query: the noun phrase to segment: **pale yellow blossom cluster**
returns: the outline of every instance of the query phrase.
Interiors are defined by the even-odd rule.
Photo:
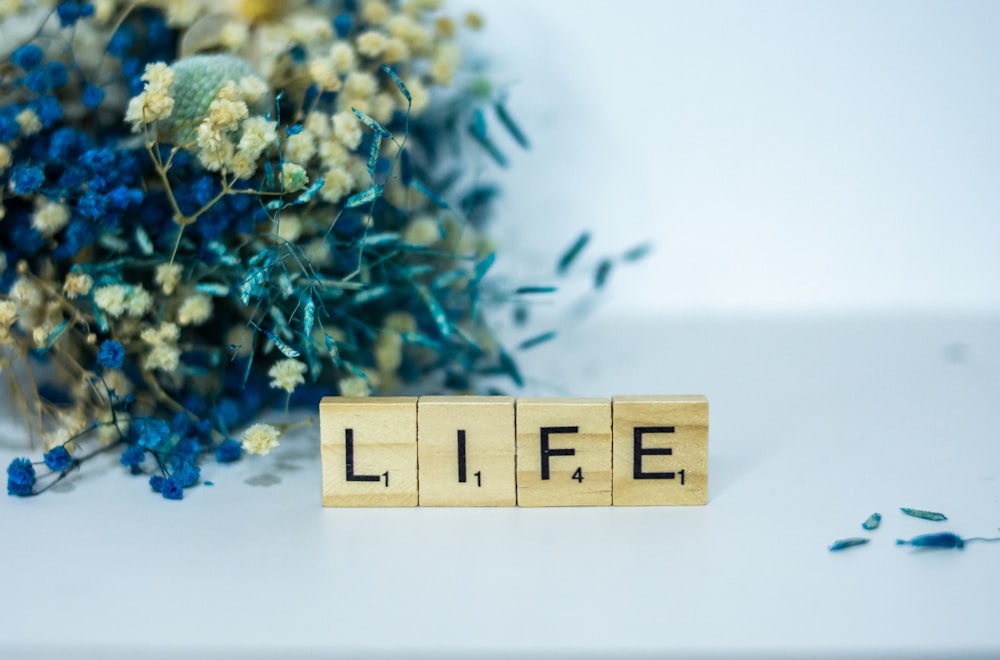
[[[113,284],[100,287],[94,290],[94,302],[99,308],[113,318],[118,318],[124,314],[132,318],[140,318],[149,312],[153,305],[153,299],[150,293],[141,285]]]
[[[247,428],[242,435],[242,448],[248,453],[253,454],[266,455],[279,445],[280,431],[275,427],[269,424],[257,423]]]
[[[175,75],[172,69],[166,64],[162,62],[155,62],[147,65],[142,78],[145,83],[143,91],[137,96],[131,99],[127,108],[125,118],[132,126],[134,131],[139,132],[147,125],[159,120],[168,118],[172,113],[174,108],[173,87],[175,80]]]
[[[196,326],[204,324],[211,316],[213,308],[212,297],[202,293],[195,293],[185,298],[178,310],[177,317],[177,321],[180,326]]]
[[[208,114],[200,120],[196,130],[196,151],[203,166],[208,170],[234,174],[238,178],[248,178],[255,175],[260,158],[278,141],[277,122],[258,115],[251,116],[249,107],[270,92],[269,88],[258,78],[249,75],[238,82],[230,80],[218,91],[210,105]]]
[[[304,375],[308,367],[304,363],[292,358],[286,358],[275,363],[271,368],[268,373],[271,379],[270,383],[270,387],[284,390],[290,395],[298,385],[304,383]]]
[[[93,286],[93,279],[89,274],[69,272],[65,279],[63,287],[63,292],[67,299],[74,300],[80,296],[84,296],[90,293]]]
[[[32,226],[42,235],[48,237],[57,233],[65,227],[69,221],[70,217],[70,211],[65,205],[48,201],[46,200],[37,207],[32,217]]]
[[[169,373],[175,371],[179,364],[180,351],[177,345],[180,335],[180,328],[174,323],[164,322],[157,328],[148,328],[142,331],[141,339],[151,347],[142,367],[147,370],[161,369]]]
[[[172,295],[180,282],[182,273],[182,268],[180,264],[174,263],[164,263],[157,266],[155,270],[154,281],[159,284],[166,295]]]
[[[30,136],[36,134],[42,130],[42,124],[40,119],[36,113],[29,108],[26,108],[16,115],[15,119],[19,126],[22,136]]]

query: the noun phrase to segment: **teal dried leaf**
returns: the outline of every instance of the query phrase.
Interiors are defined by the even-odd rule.
[[[117,236],[111,234],[105,233],[98,237],[97,243],[103,247],[113,252],[124,253],[129,251],[129,247],[126,241]]]
[[[472,282],[479,283],[485,276],[495,262],[496,258],[495,252],[491,252],[477,263],[474,268]]]
[[[599,263],[594,276],[594,285],[595,289],[602,289],[606,283],[613,265],[613,261],[606,259]]]
[[[335,362],[339,361],[339,352],[337,348],[336,343],[333,339],[329,334],[324,333],[325,344],[328,351],[331,356],[335,361]]]
[[[300,352],[292,348],[270,331],[264,330],[265,335],[285,357],[292,358],[296,358],[300,356]]]
[[[302,192],[297,197],[292,204],[297,205],[301,205],[310,202],[323,187],[325,185],[325,181],[323,177],[317,177],[317,179],[313,182]]]
[[[829,551],[834,552],[843,550],[847,548],[863,545],[869,543],[870,539],[866,538],[855,537],[853,538],[849,538],[838,540],[833,543],[829,546]]]
[[[868,519],[862,523],[862,527],[867,530],[873,530],[878,528],[880,524],[882,518],[880,514],[876,512],[871,515]]]
[[[154,252],[154,246],[148,234],[142,225],[137,224],[135,227],[135,239],[141,253],[145,256],[151,256]]]
[[[369,203],[373,202],[381,196],[383,188],[380,184],[374,184],[362,192],[355,194],[348,198],[345,205],[346,208],[354,208]]]
[[[915,509],[903,507],[899,509],[905,514],[909,516],[931,521],[943,521],[947,520],[947,517],[941,513]]]
[[[557,287],[547,286],[522,286],[524,287],[519,287],[515,290],[515,294],[519,295],[534,294],[542,294],[553,293],[557,291]]]
[[[508,163],[506,156],[500,150],[487,134],[486,129],[485,119],[481,110],[477,109],[474,114],[473,119],[468,128],[471,135],[487,152],[500,167],[507,167]]]
[[[649,243],[643,243],[627,251],[622,255],[622,259],[627,262],[635,262],[647,256],[652,251],[652,245]]]
[[[565,273],[590,241],[591,235],[587,232],[583,232],[564,254],[560,258],[557,264],[557,273],[561,275]]]
[[[196,291],[216,297],[224,297],[229,295],[229,287],[221,283],[207,282],[203,282],[196,285]]]
[[[426,197],[437,206],[442,209],[448,209],[449,207],[446,201],[438,194],[431,190],[417,179],[413,179],[412,183],[412,187]]]
[[[518,350],[527,350],[534,347],[554,339],[557,335],[557,331],[549,331],[528,339],[522,342],[518,346]]]
[[[447,271],[439,275],[433,280],[432,287],[436,289],[440,289],[445,288],[458,281],[468,276],[468,272],[463,269],[456,269]]]
[[[523,387],[524,383],[520,372],[513,358],[505,351],[501,350],[499,356],[500,367],[503,372],[507,374],[518,387]]]
[[[374,133],[369,152],[367,163],[367,169],[370,176],[374,177],[380,151],[382,136],[381,132]]]
[[[413,332],[401,333],[402,340],[406,343],[424,346],[432,349],[439,352],[442,348],[441,343],[430,338],[420,333]]]
[[[264,184],[266,190],[276,190],[277,188],[274,169],[272,165],[269,161],[265,160],[264,165]]]
[[[393,244],[398,242],[400,237],[399,232],[382,232],[368,235],[364,240],[365,247],[373,247]]]
[[[219,262],[225,265],[231,266],[239,264],[239,257],[231,252],[227,246],[218,241],[212,241],[207,244],[206,248],[214,255]]]
[[[368,127],[377,133],[381,134],[382,137],[391,138],[392,134],[378,122],[364,113],[352,107],[352,111],[358,119]]]
[[[896,545],[909,545],[921,548],[944,548],[963,549],[965,544],[964,540],[955,534],[946,532],[940,533],[920,535],[908,540],[897,539]]]
[[[304,306],[303,313],[303,332],[307,339],[311,336],[315,322],[316,305],[312,296],[310,295]]]
[[[498,100],[494,105],[495,112],[500,121],[518,144],[525,149],[529,149],[530,145],[528,139],[518,125],[514,121],[507,111],[503,100]]]
[[[388,75],[402,95],[406,98],[408,105],[412,104],[412,95],[396,72],[393,69],[386,65],[382,65],[382,70]]]
[[[451,334],[451,325],[444,310],[436,299],[426,287],[417,287],[418,293],[430,312],[432,317],[442,336],[448,338]]]
[[[65,333],[69,326],[69,321],[63,321],[56,326],[48,335],[42,348],[45,351],[49,350]]]
[[[262,249],[248,261],[248,265],[256,267],[257,266],[261,266],[265,268],[272,264],[276,256],[274,251],[268,248]]]
[[[362,305],[382,297],[392,292],[393,287],[389,285],[380,285],[358,292],[353,299],[355,304]]]

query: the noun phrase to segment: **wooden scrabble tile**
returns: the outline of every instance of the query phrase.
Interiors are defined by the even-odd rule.
[[[614,446],[614,470],[613,499],[615,505],[691,505],[707,503],[708,482],[708,400],[702,395],[681,395],[651,396],[616,396],[612,398]]]
[[[612,501],[612,441],[610,400],[596,398],[521,398],[516,401],[517,466],[517,502],[519,506],[555,506],[610,505]]]
[[[341,507],[391,507],[416,506],[418,502],[417,457],[417,397],[354,398],[340,397],[325,397],[320,404],[321,446],[323,478],[323,505]]]
[[[500,396],[426,396],[419,399],[418,407],[419,505],[424,506],[514,506],[516,502],[515,458],[515,414],[513,397]]]

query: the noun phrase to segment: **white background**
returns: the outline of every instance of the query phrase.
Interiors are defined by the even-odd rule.
[[[1000,38],[1000,4],[989,2],[708,2],[509,0],[486,5],[487,29],[476,42],[492,60],[497,82],[509,89],[509,106],[534,142],[529,154],[507,145],[513,162],[496,228],[511,254],[548,263],[585,228],[594,231],[594,254],[613,253],[648,238],[658,248],[645,264],[617,272],[611,311],[910,309],[1000,310]],[[508,264],[523,279],[550,272],[543,270]]]

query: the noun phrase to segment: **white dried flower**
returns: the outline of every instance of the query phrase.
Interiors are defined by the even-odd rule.
[[[371,96],[376,92],[378,87],[377,82],[373,75],[365,72],[358,71],[354,71],[347,76],[344,82],[344,89],[343,94],[348,97],[366,99]]]
[[[133,318],[140,318],[149,312],[153,306],[153,299],[150,293],[143,288],[140,284],[132,287],[127,296],[125,303],[127,315]]]
[[[67,299],[73,300],[82,295],[86,295],[91,291],[93,284],[93,279],[90,275],[82,273],[74,273],[70,272],[66,277],[63,288],[63,292]]]
[[[288,137],[284,143],[284,154],[286,159],[300,163],[308,163],[316,152],[315,134],[308,129],[304,129],[297,134]]]
[[[0,173],[8,167],[9,167],[12,162],[13,158],[11,149],[5,144],[0,144]]]
[[[354,180],[350,173],[344,168],[336,168],[329,171],[324,174],[324,185],[319,192],[322,199],[333,204],[337,202],[350,192],[354,184]]]
[[[308,67],[309,74],[313,81],[324,91],[338,91],[341,87],[341,82],[335,62],[332,57],[319,57],[310,61]]]
[[[41,234],[48,237],[57,233],[66,226],[70,218],[70,210],[65,206],[55,202],[47,202],[36,209],[32,217],[32,226]]]
[[[211,316],[213,308],[212,300],[208,295],[200,293],[196,293],[185,299],[178,311],[178,322],[180,326],[196,325],[200,325],[207,321]]]
[[[171,295],[175,290],[180,281],[182,270],[181,265],[176,263],[164,263],[157,266],[154,278],[155,282],[160,285],[163,291],[167,295]]]
[[[180,350],[173,346],[163,344],[152,347],[144,362],[144,369],[148,370],[159,369],[169,372],[175,371],[179,364]]]
[[[19,126],[22,135],[27,136],[34,135],[42,130],[42,124],[37,114],[29,108],[25,108],[21,112],[17,114],[15,119]]]
[[[356,40],[357,50],[361,54],[370,58],[376,58],[385,51],[387,39],[383,33],[373,30],[369,30],[359,35]]]
[[[281,176],[282,174],[282,184],[285,192],[296,192],[302,190],[308,183],[308,177],[305,170],[301,165],[291,162],[286,162],[282,164]]]
[[[271,91],[266,82],[259,77],[255,76],[246,76],[241,79],[238,84],[239,90],[247,103],[254,104],[265,98]]]
[[[333,129],[334,135],[347,149],[352,150],[357,148],[361,141],[362,135],[361,124],[353,112],[348,111],[340,112],[333,116]]]
[[[263,152],[273,145],[277,140],[277,122],[268,120],[260,116],[253,116],[242,123],[242,135],[237,146],[238,151],[250,159],[257,160]]]
[[[348,397],[367,397],[370,393],[369,385],[367,380],[358,376],[350,376],[339,380],[338,386],[340,390],[341,396]]]
[[[265,455],[275,448],[279,445],[278,441],[281,435],[278,429],[269,424],[257,423],[247,428],[242,435],[242,447],[247,453]]]
[[[356,58],[354,48],[348,43],[343,41],[339,41],[330,48],[330,56],[334,64],[337,71],[343,74],[347,74],[353,71],[356,67]]]
[[[105,312],[114,318],[121,316],[126,310],[126,303],[129,292],[129,287],[122,284],[113,284],[100,287],[94,291],[94,302],[98,308]]]
[[[278,229],[278,236],[282,239],[289,242],[294,243],[302,236],[303,230],[303,224],[300,218],[293,214],[285,212],[280,215]]]
[[[273,388],[282,389],[291,394],[299,384],[305,383],[304,375],[307,370],[307,366],[303,363],[295,359],[288,358],[276,362],[271,368],[268,373],[271,378],[270,386]]]

